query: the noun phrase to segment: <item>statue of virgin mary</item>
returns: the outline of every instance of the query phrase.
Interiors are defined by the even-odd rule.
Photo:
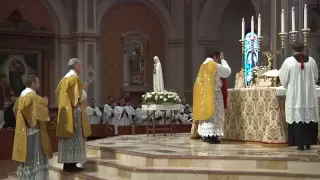
[[[153,88],[154,92],[162,92],[164,91],[164,87],[163,76],[161,63],[158,57],[156,55],[154,58],[154,63],[153,80]]]

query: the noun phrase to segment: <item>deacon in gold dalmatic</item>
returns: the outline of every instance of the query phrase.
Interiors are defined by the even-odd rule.
[[[76,58],[74,58],[69,61],[68,65],[70,70],[62,79],[59,84],[56,90],[56,95],[58,99],[58,109],[57,126],[56,133],[59,138],[58,151],[58,162],[64,164],[63,170],[71,172],[79,171],[84,170],[76,166],[77,163],[82,163],[86,162],[86,153],[85,142],[86,138],[91,134],[91,130],[90,126],[85,109],[85,102],[84,102],[87,97],[85,90],[87,87],[87,83],[83,84],[78,76],[80,74],[82,66],[80,60]]]
[[[16,117],[16,125],[12,158],[12,159],[22,163],[18,166],[17,175],[17,180],[33,180],[37,179],[46,180],[48,179],[48,157],[52,156],[52,151],[49,137],[46,125],[46,121],[49,121],[48,102],[47,97],[43,98],[36,94],[36,92],[39,88],[40,85],[39,80],[36,76],[30,75],[26,77],[25,84],[27,88],[23,90],[20,96],[17,100],[13,108],[14,113]]]

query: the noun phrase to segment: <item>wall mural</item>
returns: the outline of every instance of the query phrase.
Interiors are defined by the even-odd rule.
[[[0,50],[0,81],[2,89],[2,95],[5,102],[10,100],[12,96],[18,97],[25,88],[24,82],[25,76],[32,74],[32,75],[36,75],[40,76],[40,53],[34,52],[24,52],[8,50]]]

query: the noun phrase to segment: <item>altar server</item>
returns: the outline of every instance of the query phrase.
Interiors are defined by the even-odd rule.
[[[223,84],[220,78],[227,78],[231,74],[231,70],[228,64],[224,59],[224,56],[222,52],[217,52],[212,56],[208,56],[207,58],[200,67],[195,84],[194,83],[193,100],[194,105],[193,110],[194,120],[199,121],[197,129],[192,128],[191,137],[198,133],[202,137],[205,142],[212,143],[220,143],[220,140],[218,138],[224,135],[224,103],[223,94],[221,88]],[[193,123],[193,127],[198,124]],[[221,64],[217,63],[221,61]]]
[[[114,117],[114,109],[117,105],[116,101],[113,101],[109,104],[105,104],[104,107],[103,123],[104,124],[112,124],[112,120]]]
[[[82,163],[86,162],[86,152],[85,143],[86,139],[91,133],[91,129],[86,112],[85,105],[85,100],[87,97],[85,90],[88,86],[88,83],[83,83],[78,76],[79,76],[82,69],[82,65],[80,60],[76,58],[69,59],[68,65],[70,70],[60,81],[56,90],[56,93],[58,101],[58,107],[57,126],[56,133],[59,138],[58,151],[58,162],[64,164],[63,169],[65,171],[74,172],[84,170],[76,166],[77,163]]]
[[[89,119],[90,124],[100,124],[102,114],[100,110],[96,105],[95,99],[91,99],[91,105],[86,108],[87,115]]]
[[[115,133],[117,136],[118,132],[118,126],[128,126],[132,124],[133,123],[132,118],[133,115],[129,107],[127,106],[126,105],[125,98],[120,98],[119,105],[114,108],[114,116],[112,124],[115,126]]]
[[[181,98],[180,110],[181,111],[177,112],[176,116],[177,116],[179,121],[181,122],[181,121],[185,123],[186,123],[192,120],[193,118],[192,107],[188,104],[186,102],[186,98],[184,97]]]
[[[318,101],[316,91],[316,83],[318,79],[318,68],[316,62],[313,58],[308,56],[303,53],[304,45],[300,43],[295,43],[292,45],[293,55],[285,60],[279,72],[279,76],[281,83],[286,90],[286,121],[288,124],[288,144],[291,146],[298,146],[297,149],[299,150],[310,149],[312,145],[317,143],[318,129],[319,112]]]
[[[18,166],[17,173],[17,180],[49,180],[48,167],[48,157],[52,155],[52,151],[49,137],[46,125],[46,122],[50,120],[49,116],[48,105],[48,99],[45,97],[43,98],[36,94],[36,91],[39,90],[40,83],[38,78],[34,75],[28,75],[25,80],[25,84],[27,88],[23,90],[20,96],[17,100],[13,108],[14,113],[16,117],[16,125],[13,149],[12,159],[22,163]]]

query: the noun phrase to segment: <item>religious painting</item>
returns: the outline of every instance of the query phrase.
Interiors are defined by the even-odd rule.
[[[253,73],[254,68],[258,65],[258,56],[259,50],[258,45],[258,37],[256,33],[248,32],[245,37],[244,48],[244,56],[245,73],[244,71],[245,77],[245,84],[247,87],[252,85],[254,76],[254,71]]]
[[[41,65],[40,63],[41,53],[39,52],[21,51],[5,50],[0,50],[0,81],[2,89],[2,96],[5,102],[9,100],[12,96],[18,97],[25,88],[24,82],[25,76],[32,74],[33,75],[41,76],[40,72]]]

